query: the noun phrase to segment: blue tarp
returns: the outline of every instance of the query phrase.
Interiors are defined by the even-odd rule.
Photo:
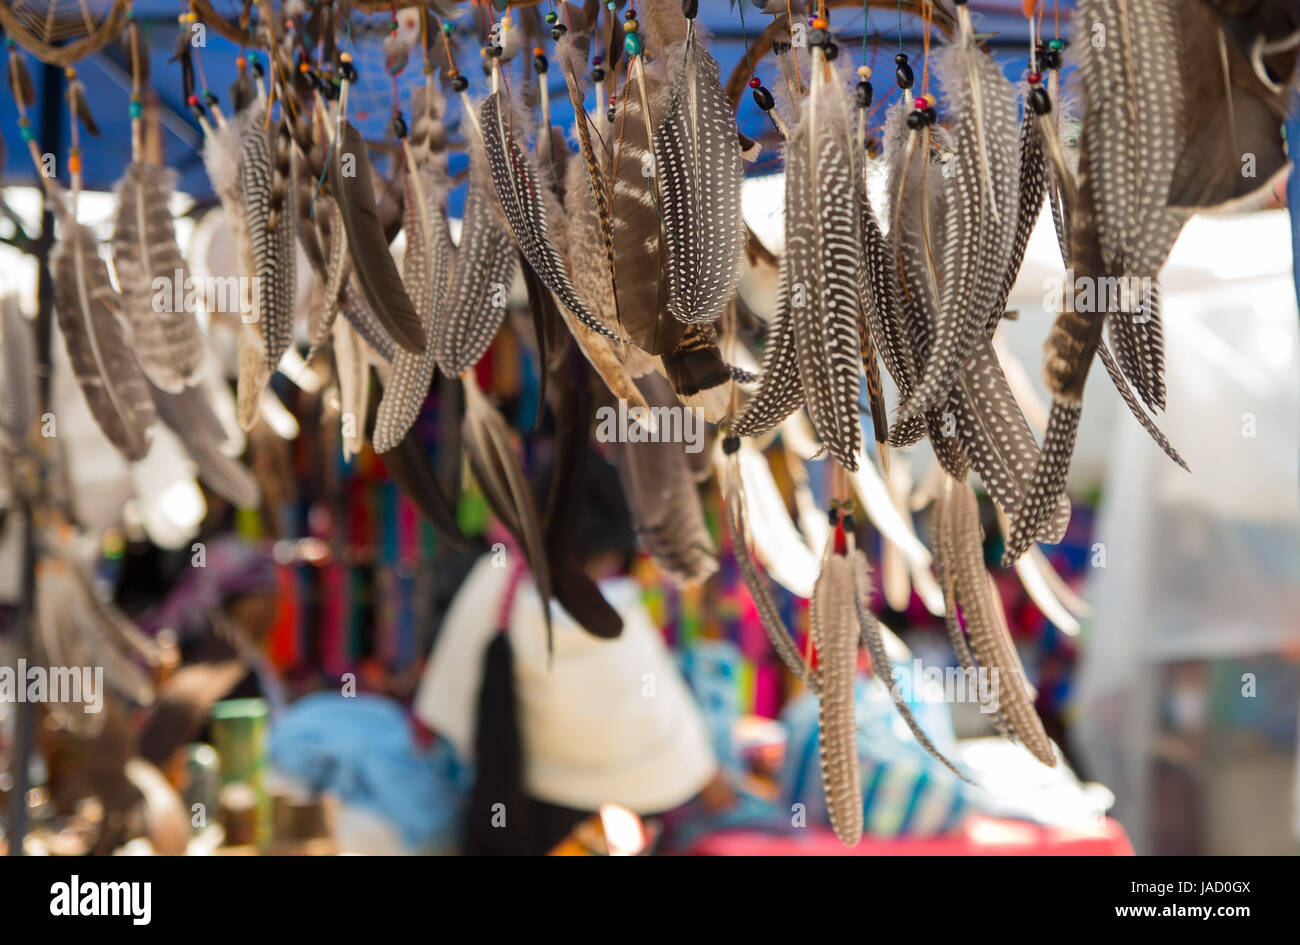
[[[138,0],[133,4],[150,48],[152,84],[165,111],[163,143],[167,163],[181,172],[180,189],[200,198],[211,193],[197,150],[202,135],[184,104],[179,65],[170,63],[178,33],[179,0]],[[76,67],[87,92],[91,110],[103,133],[101,138],[82,138],[85,187],[92,189],[110,189],[130,159],[129,117],[130,80],[120,43],[114,42]],[[387,18],[356,16],[353,36],[362,77],[354,91],[352,112],[372,139],[385,139],[392,102],[392,81],[382,72],[380,43]],[[754,38],[771,19],[745,0],[743,32],[739,10],[726,0],[702,0],[700,20],[715,37],[709,46],[726,76],[745,55],[747,38]],[[995,42],[1010,76],[1022,71],[1027,48],[1027,25],[1014,3],[974,0],[976,26],[981,32],[998,34]],[[873,40],[866,59],[875,70],[877,95],[896,94],[892,78],[900,24],[894,10],[871,9],[865,33]],[[35,183],[31,160],[19,138],[16,107],[7,89],[0,93],[0,124],[7,146],[5,183]],[[210,88],[224,101],[236,71],[237,47],[208,30],[206,46],[199,51],[199,64]],[[831,20],[845,54],[856,64],[862,61],[863,12],[846,9],[833,11]],[[56,154],[56,172],[66,183],[67,109],[60,111],[61,144],[56,149],[40,139],[42,104],[31,112],[39,143]],[[566,128],[573,120],[560,75],[551,72],[553,120]],[[40,96],[49,87],[62,103],[60,70],[43,68],[34,58],[27,58]],[[738,119],[742,131],[755,137],[763,131],[766,119],[746,96]],[[905,16],[901,24],[907,50],[916,58],[919,22]],[[399,89],[406,90],[421,81],[418,64],[411,64],[399,78]],[[474,93],[480,80],[476,64],[461,62]],[[229,0],[216,0],[215,7],[233,18],[240,7]],[[760,68],[760,75],[771,83],[777,69],[769,58]],[[461,45],[466,58],[478,59],[476,44],[467,37]],[[86,0],[91,10],[108,5],[106,0]],[[403,95],[403,108],[409,107],[409,96]],[[461,17],[466,30],[470,17]]]

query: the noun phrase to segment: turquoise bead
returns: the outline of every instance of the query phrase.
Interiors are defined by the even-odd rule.
[[[627,53],[631,56],[642,54],[642,43],[638,34],[634,33],[626,34],[624,42]]]

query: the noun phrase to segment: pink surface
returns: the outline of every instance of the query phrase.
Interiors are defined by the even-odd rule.
[[[1041,826],[1024,822],[975,817],[969,820],[961,833],[938,837],[885,839],[867,837],[853,849],[845,848],[829,829],[816,828],[778,836],[749,831],[719,832],[702,838],[689,852],[694,855],[717,856],[955,856],[982,855],[1037,856],[1133,856],[1133,850],[1121,824],[1108,818],[1095,824],[1065,828]]]

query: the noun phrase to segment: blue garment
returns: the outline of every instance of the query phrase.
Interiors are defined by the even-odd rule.
[[[447,852],[457,846],[466,772],[455,761],[449,748],[441,741],[425,752],[417,747],[406,713],[394,702],[375,696],[346,697],[333,693],[318,693],[306,697],[289,707],[272,727],[270,746],[271,764],[276,770],[318,792],[326,791],[392,822],[413,852]]]

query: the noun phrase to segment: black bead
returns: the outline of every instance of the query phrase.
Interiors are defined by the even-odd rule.
[[[492,44],[490,44],[485,47],[485,51],[488,58],[500,58],[503,53],[502,47]]]
[[[345,81],[354,82],[357,78],[357,71],[351,62],[342,62],[339,69],[341,78]]]
[[[912,88],[915,80],[912,68],[907,62],[902,62],[897,66],[896,73],[896,79],[899,88],[904,90]]]
[[[734,435],[730,435],[723,438],[722,447],[725,455],[730,455],[735,454],[739,450],[741,443],[740,438]]]
[[[770,111],[774,106],[774,100],[770,91],[763,86],[753,89],[753,97],[755,102],[762,111]]]
[[[919,130],[926,124],[926,120],[925,116],[922,112],[913,110],[908,113],[905,120],[908,128],[914,130]]]
[[[855,516],[851,513],[845,513],[843,520],[844,530],[847,532],[851,532],[855,530]]]
[[[1045,115],[1051,112],[1051,101],[1046,91],[1040,87],[1035,87],[1030,90],[1029,102],[1036,115]]]
[[[773,41],[772,48],[775,55],[782,55],[788,53],[791,47],[791,44],[783,41]]]
[[[872,105],[874,93],[873,86],[869,81],[864,80],[857,83],[855,94],[857,106],[864,109],[868,108]]]
[[[461,92],[468,88],[468,79],[461,75],[456,75],[452,80],[451,84],[454,91]]]
[[[601,81],[605,78],[606,74],[604,69],[600,67],[592,68],[591,75],[592,81],[597,82]]]
[[[534,64],[536,72],[540,74],[545,74],[548,72],[549,64],[547,58],[539,55],[534,57]]]
[[[698,0],[683,0],[682,9],[684,17],[688,19],[694,19],[698,14]]]
[[[332,101],[337,100],[339,93],[339,87],[336,81],[326,78],[321,82],[321,89],[324,96],[327,100]]]
[[[190,107],[191,113],[196,120],[202,120],[206,118],[206,114],[202,105],[196,104]]]
[[[828,518],[829,524],[833,527],[838,524],[840,512],[837,508],[832,507],[828,512]]]
[[[393,117],[390,127],[394,136],[400,140],[406,138],[408,130],[404,117],[400,113],[396,113]]]
[[[1042,62],[1045,67],[1050,70],[1056,71],[1060,69],[1062,64],[1061,51],[1048,49],[1042,56]]]
[[[261,60],[254,60],[251,65],[251,69],[255,77],[259,79],[264,78],[264,69],[260,61]]]
[[[899,54],[896,54],[895,59],[896,64],[900,65],[904,65],[908,63],[909,59],[908,55],[900,52]]]
[[[607,120],[611,123],[615,122],[616,116],[616,112],[615,108],[611,106],[607,110],[606,114],[607,116]]]
[[[830,41],[830,35],[827,30],[815,28],[810,30],[807,34],[807,44],[811,47],[823,46]]]
[[[558,23],[552,27],[551,32],[552,39],[558,41],[567,31],[567,26]]]
[[[204,90],[202,97],[206,105],[210,107],[215,106],[219,104],[219,99],[216,94],[209,90]]]
[[[823,50],[826,61],[833,61],[838,57],[839,48],[837,44],[832,41],[828,41],[825,45]]]

